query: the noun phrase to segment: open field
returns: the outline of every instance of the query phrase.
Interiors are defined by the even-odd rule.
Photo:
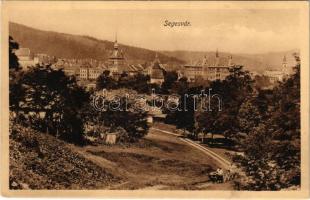
[[[147,136],[142,139],[140,143],[124,146],[117,145],[113,146],[89,146],[80,148],[73,146],[77,151],[85,157],[102,167],[108,172],[117,177],[121,178],[123,182],[110,187],[109,189],[194,189],[192,190],[218,188],[223,189],[232,189],[231,183],[221,184],[210,184],[208,177],[208,173],[218,167],[218,164],[211,158],[200,151],[185,143],[173,136],[168,135],[155,130],[150,130]]]

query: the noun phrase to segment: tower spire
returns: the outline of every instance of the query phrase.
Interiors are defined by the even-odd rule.
[[[156,51],[155,58],[154,62],[156,62],[160,63],[158,56],[158,53]]]
[[[232,66],[232,55],[230,55],[229,58],[228,62],[228,66]]]
[[[117,36],[117,30],[115,33],[115,40],[114,45],[114,49],[118,49]]]
[[[216,56],[215,54],[216,58],[214,59],[216,59],[215,66],[219,66],[219,57],[218,48],[216,51]]]
[[[286,55],[284,55],[282,62],[282,71],[284,75],[288,75],[289,73],[288,67],[286,59]]]
[[[284,55],[283,59],[283,63],[286,63],[286,55]]]

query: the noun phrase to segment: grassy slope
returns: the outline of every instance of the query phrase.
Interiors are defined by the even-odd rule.
[[[66,143],[57,139],[52,136],[42,133],[29,129],[14,123],[14,127],[10,129],[10,189],[86,189],[107,188],[112,183],[118,183],[120,179],[106,172],[105,169],[80,156],[79,154],[72,151]]]

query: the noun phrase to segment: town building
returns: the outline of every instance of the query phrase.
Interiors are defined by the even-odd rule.
[[[276,82],[282,81],[288,77],[292,72],[292,67],[289,67],[286,56],[284,56],[282,60],[282,66],[281,71],[279,70],[268,70],[263,73],[264,76],[268,77],[269,81],[273,84],[278,83]]]
[[[15,51],[15,55],[17,56],[18,60],[19,63],[22,68],[22,69],[26,70],[29,68],[27,67],[32,67],[36,65],[34,58],[33,60],[33,56],[32,56],[29,48],[20,48]]]
[[[273,84],[279,82],[277,81],[282,81],[284,77],[284,75],[282,71],[272,70],[268,70],[264,72],[263,75],[267,77],[268,77],[269,81]]]
[[[128,70],[127,68],[126,72],[129,76],[133,76],[140,73],[143,74],[144,72],[144,67],[140,64],[136,64],[138,65],[128,65]]]
[[[79,72],[79,68],[73,67],[67,67],[63,69],[64,73],[69,76],[78,76]]]
[[[153,62],[151,67],[150,68],[150,83],[153,83],[161,85],[164,81],[164,75],[165,69],[163,63],[162,65],[158,57],[158,55],[156,52],[155,60]]]
[[[110,57],[109,58],[109,62],[108,69],[112,75],[117,76],[121,75],[123,72],[124,71],[125,59],[123,52],[120,49],[119,51],[119,46],[117,42],[117,38],[116,37],[114,44],[112,53]]]
[[[187,77],[187,78],[189,82],[193,82],[199,78],[201,77],[202,78],[204,74],[204,67],[201,65],[185,65],[184,68],[184,76]]]
[[[230,70],[234,65],[232,62],[232,56],[230,55],[228,59],[228,63],[225,59],[220,59],[218,51],[216,51],[215,59],[215,63],[210,65],[211,66],[207,66],[207,70],[206,75],[207,75],[207,79],[211,81],[219,80],[223,80],[230,74]]]
[[[52,63],[52,67],[56,69],[63,69],[66,75],[70,76],[74,76],[79,77],[80,69],[81,65],[82,67],[82,62],[80,60],[74,59],[58,59],[53,65]]]
[[[234,66],[235,66],[232,61],[232,56],[229,56],[228,59],[224,57],[220,57],[218,51],[216,51],[215,56],[214,58],[210,58],[208,59],[206,55],[202,60],[198,60],[196,63],[192,64],[186,65],[183,67],[184,71],[183,73],[185,77],[187,77],[190,82],[194,82],[198,80],[208,80],[212,81],[217,80],[224,80],[230,73],[230,69]]]
[[[34,62],[41,65],[48,64],[52,64],[56,62],[56,58],[54,56],[50,56],[46,54],[42,53],[39,53],[35,55],[34,58]]]
[[[88,80],[89,78],[89,66],[82,66],[81,68],[80,66],[79,73],[79,78],[82,80]]]
[[[87,77],[91,80],[96,80],[106,69],[102,67],[96,67],[92,68],[88,68],[89,72],[88,70],[89,76]]]
[[[79,78],[82,80],[88,80],[93,81],[97,79],[105,70],[108,70],[103,63],[101,64],[96,66],[92,66],[89,64],[84,65],[79,68]]]

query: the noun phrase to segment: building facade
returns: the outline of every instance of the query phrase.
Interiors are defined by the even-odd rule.
[[[150,83],[158,84],[161,85],[164,81],[164,74],[165,70],[164,66],[161,63],[158,57],[157,53],[156,52],[155,60],[153,62],[149,72],[150,74]]]
[[[215,56],[214,58],[210,58],[208,59],[205,55],[202,60],[198,61],[194,64],[186,65],[182,68],[184,68],[184,76],[187,77],[190,82],[193,82],[198,80],[199,79],[214,81],[217,80],[224,80],[230,73],[230,69],[235,66],[232,61],[232,56],[229,56],[228,59],[223,57],[220,57],[218,51],[216,51]]]
[[[269,81],[273,84],[278,83],[276,82],[282,81],[288,77],[292,72],[292,67],[289,66],[285,55],[282,60],[282,67],[281,71],[279,70],[268,70],[263,73],[264,76],[268,77]]]
[[[117,76],[118,76],[123,73],[124,70],[123,70],[125,63],[125,58],[123,53],[120,49],[119,51],[119,46],[117,42],[117,38],[116,37],[114,44],[112,53],[110,57],[109,58],[109,62],[108,69],[112,75]]]
[[[19,49],[15,51],[15,55],[17,56],[18,60],[19,63],[23,70],[27,70],[29,68],[27,67],[32,67],[36,65],[37,64],[34,59],[33,56],[32,56],[29,48],[19,48]]]
[[[220,59],[218,51],[216,51],[215,59],[215,63],[213,65],[207,66],[206,71],[207,79],[211,81],[219,80],[223,80],[230,74],[230,70],[234,65],[232,62],[232,56],[229,56],[228,61],[227,61],[224,59]]]

